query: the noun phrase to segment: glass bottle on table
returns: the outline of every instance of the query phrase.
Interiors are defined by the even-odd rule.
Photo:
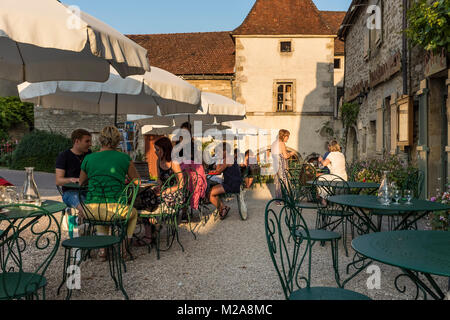
[[[378,199],[381,203],[385,204],[386,200],[386,198],[390,197],[390,188],[388,176],[389,171],[383,171],[383,178],[377,194],[378,195]]]
[[[21,202],[25,204],[30,204],[38,206],[42,205],[41,204],[41,199],[34,178],[34,167],[29,167],[25,168],[27,176],[22,189],[22,198]],[[25,209],[28,207],[23,207],[21,208]],[[31,210],[34,208],[30,208]]]

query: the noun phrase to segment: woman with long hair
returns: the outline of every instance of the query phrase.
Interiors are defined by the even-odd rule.
[[[289,139],[290,135],[289,130],[281,129],[278,134],[277,138],[272,145],[271,150],[272,156],[275,175],[274,179],[275,187],[275,198],[282,199],[281,184],[282,180],[287,186],[287,181],[286,170],[288,169],[288,165],[287,160],[295,154],[291,151],[287,151],[286,144]]]

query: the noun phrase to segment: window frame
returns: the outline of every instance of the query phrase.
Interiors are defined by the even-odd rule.
[[[273,112],[282,114],[285,113],[291,113],[295,112],[296,98],[296,81],[291,79],[277,79],[279,80],[274,80],[273,89]],[[278,87],[281,85],[286,86],[291,85],[291,102],[292,104],[290,109],[286,109],[286,101],[285,97],[286,91],[286,87],[284,87],[283,92],[283,106],[285,110],[279,110],[278,106],[279,104],[279,100],[278,95],[279,97]]]
[[[293,43],[292,39],[280,39],[278,42],[278,52],[282,55],[289,55],[293,54],[294,50],[294,41]],[[285,43],[289,42],[290,44],[290,51],[282,51],[282,43],[283,43],[287,42]]]

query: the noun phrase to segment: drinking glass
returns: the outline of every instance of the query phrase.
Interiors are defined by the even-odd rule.
[[[398,189],[394,189],[393,192],[393,198],[395,199],[395,203],[393,204],[398,205],[399,205],[399,201],[401,198],[401,191]]]
[[[0,190],[0,205],[5,205],[10,203],[9,197],[7,191],[6,192],[6,187],[1,187]]]
[[[412,191],[408,189],[407,189],[405,190],[404,191],[404,196],[407,200],[407,202],[405,204],[409,205],[413,203],[411,201],[413,197]]]
[[[12,186],[10,186],[6,188],[7,193],[9,194],[10,202],[10,203],[15,204],[19,202],[19,195],[16,187]]]

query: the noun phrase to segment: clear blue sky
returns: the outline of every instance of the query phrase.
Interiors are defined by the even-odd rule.
[[[61,2],[71,5],[77,5],[82,10],[94,16],[125,34],[181,33],[190,32],[225,31],[231,31],[240,25],[243,21],[255,2],[255,0],[123,0],[62,0]],[[351,0],[313,0],[319,10],[345,11],[349,8]]]

